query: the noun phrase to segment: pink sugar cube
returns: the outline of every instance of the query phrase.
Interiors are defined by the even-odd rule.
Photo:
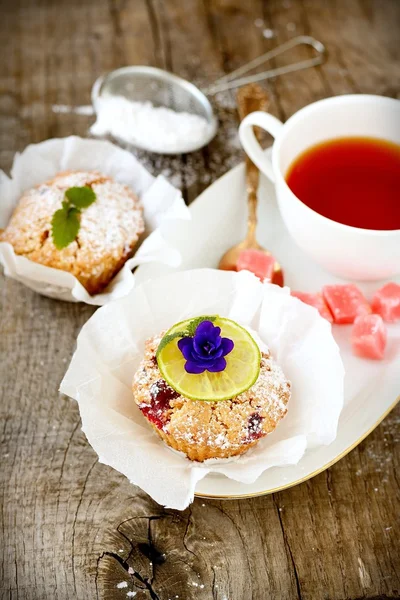
[[[373,311],[379,314],[386,322],[394,322],[400,318],[400,285],[393,282],[389,282],[377,291],[373,297],[372,306]]]
[[[243,270],[247,270],[253,273],[263,281],[271,280],[274,271],[275,259],[272,255],[268,255],[256,249],[247,249],[240,252],[236,265],[237,271]]]
[[[344,324],[353,323],[355,319],[358,315],[367,314],[371,313],[371,308],[363,294],[355,284],[347,284],[343,285],[327,285],[323,287],[322,294],[333,316],[334,323],[339,324]]]
[[[381,316],[376,314],[364,314],[356,317],[352,330],[351,336],[351,340],[353,351],[356,355],[366,358],[380,360],[383,358],[387,340],[387,330]]]
[[[331,313],[321,293],[308,293],[295,291],[291,291],[291,295],[298,298],[303,302],[316,308],[319,312],[321,316],[327,320],[332,323],[333,322],[333,318]]]

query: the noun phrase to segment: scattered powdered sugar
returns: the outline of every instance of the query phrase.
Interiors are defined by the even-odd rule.
[[[125,581],[123,581],[119,583],[115,586],[119,589],[122,589],[128,587],[128,583]]]
[[[275,34],[274,30],[273,30],[269,28],[265,28],[262,33],[264,38],[266,39],[270,39],[274,38],[276,34]]]
[[[368,460],[365,465],[363,471],[357,471],[355,475],[362,475],[366,478],[376,473],[379,473],[379,482],[383,484],[387,483],[393,470],[393,456],[387,449],[388,445],[386,436],[384,439],[384,445],[378,440],[371,439],[366,449],[366,453]],[[394,438],[393,442],[397,441]]]
[[[87,116],[91,116],[95,113],[92,105],[73,106],[61,104],[56,104],[51,106],[54,113],[67,114],[71,113],[74,114]]]
[[[132,598],[136,596],[137,594],[137,592],[132,591],[128,591],[126,595],[131,598],[132,596]]]
[[[91,133],[96,136],[103,136],[109,134],[126,142],[152,152],[181,153],[200,147],[207,142],[212,132],[212,127],[204,117],[186,112],[177,112],[164,106],[156,107],[150,102],[135,102],[121,96],[98,98],[96,105],[97,119],[90,129]]]
[[[188,585],[188,586],[192,586],[197,588],[204,589],[204,584],[200,584],[197,582],[193,582],[195,581],[191,582],[189,580]]]

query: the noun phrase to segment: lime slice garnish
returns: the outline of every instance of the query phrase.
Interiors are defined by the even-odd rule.
[[[217,316],[201,318],[204,320],[212,320],[213,324],[221,328],[221,336],[231,339],[234,343],[234,348],[226,357],[226,369],[217,373],[206,371],[200,374],[191,374],[186,372],[185,367],[186,360],[178,346],[179,340],[189,332],[193,336],[195,327],[200,322],[200,318],[187,320],[174,325],[165,335],[161,341],[157,353],[157,362],[163,377],[168,384],[181,395],[192,400],[217,401],[230,399],[237,396],[250,388],[256,381],[259,375],[261,355],[257,344],[248,331],[232,320]]]

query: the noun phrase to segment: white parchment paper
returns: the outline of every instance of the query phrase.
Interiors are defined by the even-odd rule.
[[[191,218],[180,191],[175,188],[162,176],[155,178],[146,170],[132,154],[107,141],[87,139],[73,136],[61,139],[52,139],[41,143],[28,146],[23,152],[15,156],[10,179],[5,173],[0,171],[0,228],[5,228],[23,192],[53,177],[60,172],[70,170],[97,170],[121,183],[129,185],[142,201],[143,206],[147,237],[133,257],[127,261],[121,270],[102,293],[91,296],[72,274],[36,263],[24,257],[16,255],[11,245],[0,241],[0,259],[6,275],[20,281],[30,288],[44,295],[62,300],[74,302],[80,301],[94,305],[103,305],[111,300],[125,296],[133,287],[135,282],[133,267],[150,262],[157,262],[177,267],[180,263],[181,257],[179,251],[164,239],[163,233],[174,220],[187,220]]]
[[[343,405],[344,370],[337,345],[332,337],[330,324],[313,308],[290,296],[289,290],[262,283],[247,271],[236,273],[205,269],[176,273],[140,284],[126,297],[101,308],[84,326],[78,338],[77,349],[61,385],[61,391],[78,401],[82,420],[82,429],[102,462],[115,468],[148,493],[159,503],[177,509],[184,509],[193,499],[197,482],[212,471],[244,483],[253,483],[263,471],[274,466],[297,463],[307,448],[331,443],[335,439],[339,415]],[[186,318],[214,313],[233,319],[253,329],[268,346],[292,383],[292,394],[287,415],[275,430],[245,455],[235,460],[213,460],[202,464],[189,461],[186,457],[170,450],[153,431],[134,402],[131,389],[132,379],[142,357],[146,338]]]

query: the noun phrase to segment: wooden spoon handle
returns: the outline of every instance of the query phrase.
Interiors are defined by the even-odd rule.
[[[237,101],[240,120],[242,120],[249,114],[256,111],[266,111],[269,105],[269,98],[267,92],[258,84],[253,83],[239,88],[237,95]],[[254,242],[256,241],[255,237],[255,233],[257,222],[257,194],[259,182],[259,169],[250,159],[246,154],[245,168],[246,166],[246,185],[248,197],[248,238]],[[256,137],[260,142],[261,134],[261,130],[256,127],[255,132]]]

